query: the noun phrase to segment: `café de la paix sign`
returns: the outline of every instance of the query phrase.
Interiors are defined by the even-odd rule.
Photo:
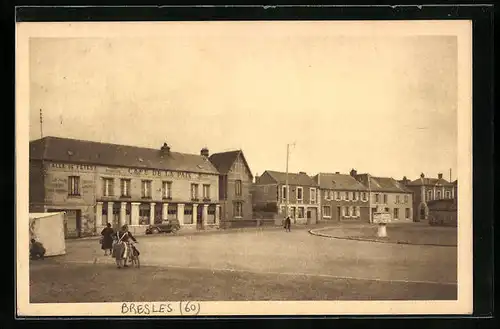
[[[149,176],[170,178],[189,179],[201,179],[206,176],[203,174],[178,171],[160,170],[155,169],[133,168],[115,168],[109,167],[105,169],[107,173],[125,174],[126,171],[129,175],[140,176]],[[56,168],[63,169],[67,169],[77,171],[93,171],[97,168],[92,165],[69,164],[65,163],[51,163],[51,167]]]

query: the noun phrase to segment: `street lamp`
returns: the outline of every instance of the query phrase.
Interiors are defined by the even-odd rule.
[[[291,144],[287,144],[286,164],[286,174],[285,189],[286,197],[285,201],[286,206],[285,213],[285,218],[288,217],[289,205],[289,181],[288,176],[289,166],[289,162],[290,146],[295,146],[295,142]]]

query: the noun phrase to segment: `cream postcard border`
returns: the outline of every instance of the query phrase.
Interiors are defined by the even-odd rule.
[[[239,35],[319,35],[360,36],[379,37],[419,35],[423,36],[442,35],[456,36],[458,41],[458,132],[457,136],[459,196],[458,229],[458,301],[336,301],[236,302],[219,301],[200,303],[200,316],[233,315],[329,315],[428,314],[472,314],[472,25],[470,21],[435,21],[319,21],[233,22],[138,22],[16,23],[16,191],[17,293],[15,302],[18,316],[121,316],[121,303],[65,303],[29,304],[28,212],[29,178],[28,172],[29,144],[29,110],[30,106],[29,79],[29,37],[63,37],[100,37],[158,37],[168,35],[217,35],[223,28]],[[168,315],[177,316],[181,314],[173,312]]]

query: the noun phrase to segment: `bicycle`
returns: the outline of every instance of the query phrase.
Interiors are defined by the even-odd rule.
[[[140,260],[139,255],[140,255],[139,251],[135,248],[134,243],[130,242],[129,243],[129,252],[128,259],[132,265],[133,267],[140,268]]]

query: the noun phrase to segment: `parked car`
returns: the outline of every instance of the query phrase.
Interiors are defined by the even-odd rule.
[[[170,233],[176,233],[180,228],[180,224],[178,220],[176,219],[172,219],[168,220],[165,220],[160,223],[151,224],[146,230],[146,234]]]

